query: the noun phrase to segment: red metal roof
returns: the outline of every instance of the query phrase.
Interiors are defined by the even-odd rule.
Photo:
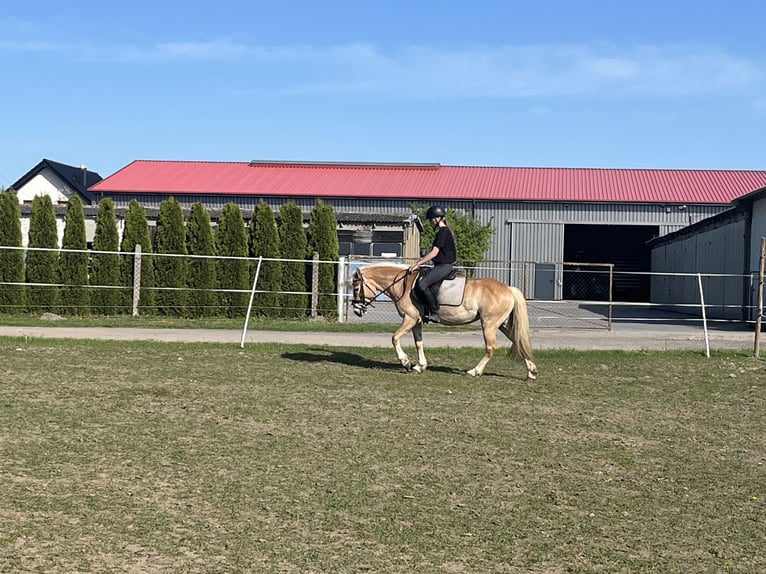
[[[130,193],[297,196],[360,198],[379,198],[464,200],[608,202],[728,204],[737,197],[766,186],[766,171],[641,169],[499,167],[451,166],[436,164],[385,164],[286,162],[222,162],[137,160],[91,187],[90,192]]]

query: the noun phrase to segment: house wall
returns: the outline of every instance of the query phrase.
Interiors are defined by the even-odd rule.
[[[20,203],[32,203],[35,196],[42,195],[49,195],[54,205],[67,202],[74,191],[49,168],[45,168],[21,188],[16,190],[17,195]]]

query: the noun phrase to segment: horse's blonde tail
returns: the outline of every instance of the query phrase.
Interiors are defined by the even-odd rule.
[[[514,287],[510,287],[511,292],[514,300],[514,307],[507,320],[506,325],[506,330],[513,344],[509,350],[509,354],[517,356],[525,360],[533,361],[533,356],[531,342],[530,326],[526,299],[520,290]]]

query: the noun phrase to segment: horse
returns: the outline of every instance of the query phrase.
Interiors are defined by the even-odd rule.
[[[509,353],[523,359],[526,365],[528,379],[536,379],[537,367],[533,361],[526,299],[520,290],[491,278],[466,278],[463,300],[459,305],[441,305],[438,314],[440,323],[446,325],[464,325],[480,320],[483,333],[485,353],[476,366],[466,373],[471,376],[480,377],[497,347],[497,330],[501,331],[512,343]],[[410,273],[407,266],[391,263],[375,263],[357,268],[352,277],[352,305],[355,314],[360,317],[366,314],[368,307],[382,294],[386,294],[393,301],[402,321],[392,337],[392,342],[398,358],[405,369],[423,373],[428,365],[424,352],[422,334],[423,321],[419,309],[411,297],[418,273]],[[401,344],[401,339],[408,331],[412,331],[418,356],[418,363],[413,365]]]

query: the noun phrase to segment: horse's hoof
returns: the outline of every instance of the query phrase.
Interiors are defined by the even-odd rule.
[[[412,371],[419,373],[421,373],[425,372],[425,368],[420,366],[421,365],[413,365],[412,367]]]
[[[532,372],[528,372],[527,379],[530,380],[536,380],[537,378],[537,374]]]
[[[472,369],[466,372],[467,375],[475,378],[481,376],[481,373],[479,373],[474,369]]]

